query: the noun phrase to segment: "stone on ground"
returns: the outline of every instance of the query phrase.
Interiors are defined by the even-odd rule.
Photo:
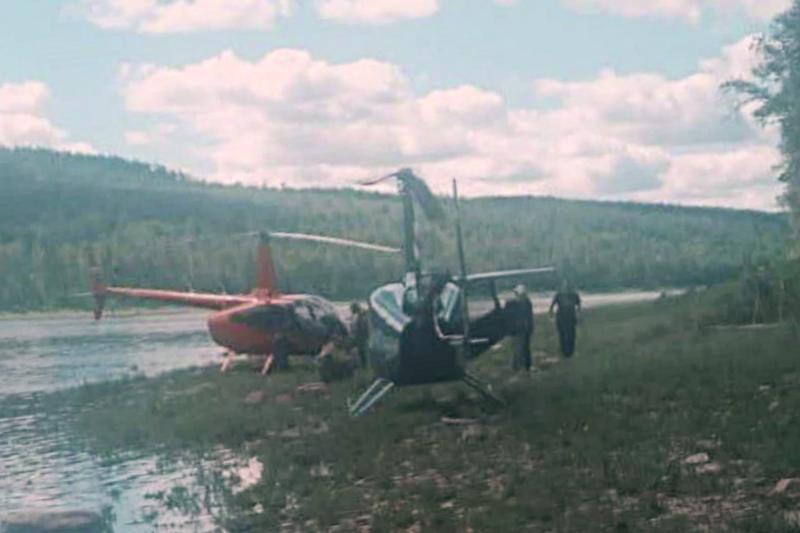
[[[8,533],[93,533],[102,531],[102,519],[100,515],[94,512],[82,510],[75,510],[71,511],[29,511],[10,514],[3,519],[1,531]]]

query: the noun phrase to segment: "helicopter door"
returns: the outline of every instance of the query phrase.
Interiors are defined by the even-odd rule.
[[[322,320],[323,316],[319,314],[319,310],[311,303],[307,301],[301,301],[295,303],[292,307],[293,320],[298,331],[298,343],[302,338],[303,349],[307,351],[313,351],[319,349],[328,336],[328,332],[326,327]]]

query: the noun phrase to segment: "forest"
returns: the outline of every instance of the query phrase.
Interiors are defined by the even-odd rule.
[[[85,306],[89,303],[75,294],[86,292],[89,263],[96,261],[114,284],[235,293],[250,290],[256,240],[238,235],[251,230],[300,231],[400,246],[401,204],[395,196],[353,189],[280,189],[210,184],[160,166],[105,156],[88,156],[28,148],[0,149],[0,311],[11,312]],[[744,265],[768,264],[779,256],[791,231],[786,215],[751,211],[629,203],[566,200],[547,197],[491,197],[464,200],[462,208],[469,271],[553,265],[583,290],[700,286],[721,282],[736,276]],[[376,285],[396,278],[402,271],[401,257],[307,243],[276,242],[273,248],[282,291],[319,293],[334,299],[362,298]],[[439,225],[421,219],[423,265],[429,269],[456,269],[452,217]],[[554,288],[557,278],[540,278],[539,288]]]

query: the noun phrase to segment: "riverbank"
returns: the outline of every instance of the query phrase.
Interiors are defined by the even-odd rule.
[[[610,292],[584,292],[584,306],[591,307],[610,305],[627,304],[657,299],[661,296],[675,296],[684,292],[689,289],[673,288],[666,288],[654,290],[642,290],[633,288]],[[208,310],[166,305],[137,305],[133,303],[127,303],[121,306],[111,306],[107,308],[104,315],[106,319],[135,317],[136,316],[171,316],[189,313],[208,315]],[[16,312],[0,311],[0,321],[18,320],[26,318],[35,319],[91,318],[92,312],[90,307],[77,307],[48,310],[36,310]],[[536,292],[531,295],[537,303],[537,312],[546,310],[553,292]],[[479,300],[474,302],[478,310],[489,307],[493,304],[490,299]],[[350,301],[335,301],[333,303],[345,313],[350,304]],[[509,297],[510,293],[501,296]]]
[[[129,306],[107,309],[104,314],[104,318],[123,318],[135,316],[169,316],[193,312],[197,314],[207,314],[207,310],[195,309],[189,309],[185,307],[169,306],[152,306]],[[84,318],[89,322],[93,320],[91,309],[77,307],[49,310],[36,310],[21,312],[0,312],[0,321],[18,320],[26,318],[35,319],[43,319]]]
[[[202,453],[221,447],[255,458],[264,469],[249,488],[234,493],[227,482],[162,493],[162,505],[169,505],[179,494],[187,510],[199,509],[208,490],[227,504],[215,518],[229,530],[400,529],[450,531],[478,530],[649,531],[698,530],[792,531],[800,525],[800,482],[792,481],[800,469],[800,394],[800,364],[795,333],[788,327],[765,330],[715,330],[700,326],[707,323],[704,295],[695,294],[653,302],[588,310],[579,333],[579,350],[573,361],[558,361],[553,330],[542,316],[535,342],[538,361],[549,368],[531,378],[510,376],[510,355],[504,346],[476,362],[474,372],[491,382],[510,407],[488,413],[472,395],[457,385],[396,390],[376,410],[362,419],[349,419],[345,404],[369,383],[367,375],[331,386],[308,385],[318,379],[312,367],[299,363],[291,372],[263,379],[244,363],[225,376],[212,368],[179,371],[156,378],[92,385],[52,395],[48,401],[74,410],[71,428],[91,453],[108,457],[138,449],[175,455],[190,450]]]

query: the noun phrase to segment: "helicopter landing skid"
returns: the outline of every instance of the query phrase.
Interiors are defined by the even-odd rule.
[[[493,393],[491,386],[472,375],[465,372],[462,378],[463,382],[468,386],[479,393],[484,401],[501,406],[505,406],[507,405],[505,401]]]
[[[228,350],[223,353],[223,360],[220,366],[220,372],[225,373],[230,367],[234,363],[235,352]]]
[[[391,381],[385,378],[377,378],[367,390],[360,396],[356,402],[351,404],[348,399],[349,412],[351,416],[360,416],[364,414],[379,401],[396,385]]]

